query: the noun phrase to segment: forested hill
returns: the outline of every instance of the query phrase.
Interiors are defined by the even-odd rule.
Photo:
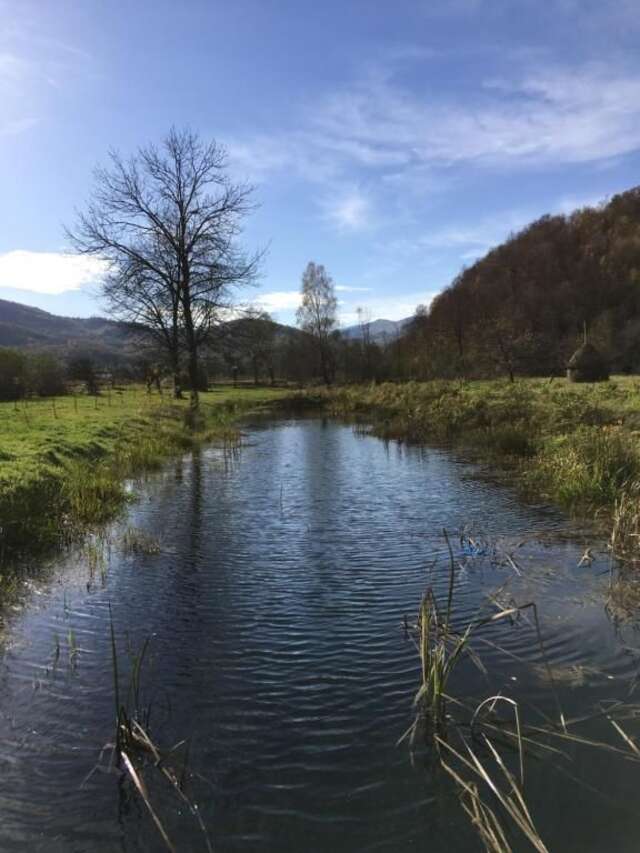
[[[597,208],[583,208],[567,216],[545,216],[514,235],[463,272],[433,301],[428,312],[418,311],[406,342],[419,366],[417,372],[424,375],[486,375],[502,373],[544,374],[561,371],[581,339],[586,322],[590,340],[611,358],[614,369],[621,371],[640,370],[640,186],[612,198],[610,202]]]
[[[0,346],[24,348],[33,348],[50,351],[64,351],[71,347],[81,346],[86,350],[105,356],[120,354],[124,346],[131,345],[131,333],[125,325],[104,318],[96,317],[86,319],[56,316],[40,309],[5,300],[0,299]]]
[[[75,318],[55,315],[40,309],[9,301],[0,299],[0,347],[51,353],[64,361],[71,355],[81,354],[90,358],[100,367],[110,367],[129,364],[133,366],[140,363],[146,336],[141,329],[136,329],[126,324],[101,317]],[[235,361],[242,360],[244,350],[249,350],[256,342],[248,330],[251,326],[246,319],[237,319],[221,327],[217,342],[218,348]],[[273,322],[272,327],[274,344],[286,349],[287,344],[306,340],[306,334],[294,328]],[[149,349],[146,357],[152,359],[157,356]]]

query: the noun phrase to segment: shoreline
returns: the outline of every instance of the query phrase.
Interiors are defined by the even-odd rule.
[[[202,426],[194,432],[184,424],[190,401],[148,394],[138,386],[130,386],[98,397],[74,396],[32,400],[20,404],[0,403],[0,580],[3,587],[16,576],[15,563],[69,542],[112,518],[132,499],[124,486],[127,479],[158,468],[166,459],[208,442],[238,440],[238,420],[253,408],[274,406],[291,397],[291,389],[263,387],[236,388],[221,386],[201,395]]]
[[[390,383],[305,390],[307,397],[333,415],[359,420],[370,425],[373,433],[380,438],[422,444],[433,443],[472,454],[474,458],[512,476],[516,487],[527,496],[545,500],[578,518],[596,521],[610,533],[616,556],[632,561],[640,556],[640,384],[635,377],[614,377],[609,383],[573,384],[563,379],[522,379],[512,383],[504,380],[442,381]]]
[[[634,377],[621,377],[607,383],[574,385],[562,380],[429,381],[305,389],[219,386],[202,394],[203,427],[194,432],[184,426],[188,400],[178,401],[132,386],[94,398],[85,395],[0,404],[0,573],[3,587],[12,578],[11,564],[69,541],[116,516],[132,497],[124,488],[126,479],[156,469],[169,457],[210,441],[236,441],[241,418],[257,407],[268,411],[285,402],[292,407],[321,409],[328,414],[366,423],[378,438],[442,446],[468,453],[477,461],[494,466],[499,474],[507,473],[525,496],[543,499],[582,520],[594,521],[611,536],[616,556],[632,561],[640,555],[640,383]]]

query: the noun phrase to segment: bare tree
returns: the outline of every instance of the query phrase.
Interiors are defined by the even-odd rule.
[[[102,283],[102,294],[107,301],[113,314],[133,328],[142,332],[144,345],[151,340],[164,355],[172,374],[175,398],[181,398],[181,352],[182,346],[180,322],[181,310],[181,297],[179,287],[179,275],[171,254],[162,259],[160,246],[156,255],[156,266],[163,268],[164,274],[160,276],[133,258],[121,263],[115,271],[106,275]],[[153,369],[159,373],[157,366]]]
[[[370,309],[366,307],[358,306],[356,312],[360,329],[360,336],[363,358],[363,378],[371,380],[373,374],[372,363],[372,348],[371,329],[372,317]]]
[[[109,167],[96,170],[93,194],[85,211],[79,215],[76,229],[67,233],[77,251],[102,257],[110,264],[103,291],[115,314],[153,329],[173,361],[174,370],[179,367],[179,354],[184,348],[190,384],[192,410],[198,410],[199,350],[226,312],[231,290],[254,281],[261,254],[246,255],[237,244],[243,218],[251,209],[251,186],[231,182],[226,173],[226,153],[215,141],[204,144],[194,132],[172,129],[159,147],[151,145],[142,148],[128,161],[111,151]]]
[[[331,348],[331,334],[337,322],[337,301],[333,282],[323,266],[310,262],[303,273],[301,290],[302,301],[296,313],[297,321],[301,328],[312,336],[315,341],[322,374],[325,384],[331,384],[334,373],[334,361]]]

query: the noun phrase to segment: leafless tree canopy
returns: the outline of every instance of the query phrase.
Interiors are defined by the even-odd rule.
[[[334,369],[330,343],[330,336],[337,323],[337,301],[333,282],[323,266],[310,261],[303,274],[301,290],[302,300],[296,314],[298,323],[302,329],[312,335],[316,342],[322,372],[325,383],[330,384],[333,378]]]
[[[252,208],[252,187],[232,182],[226,173],[226,153],[215,141],[205,145],[195,133],[172,129],[159,147],[151,145],[141,148],[129,161],[111,151],[108,167],[96,169],[93,193],[85,211],[79,214],[76,227],[67,233],[78,252],[99,256],[109,262],[109,272],[103,283],[103,292],[116,317],[145,326],[163,347],[177,378],[183,353],[186,360],[194,409],[198,406],[198,352],[229,306],[232,290],[255,280],[261,254],[246,255],[237,245],[243,220]]]

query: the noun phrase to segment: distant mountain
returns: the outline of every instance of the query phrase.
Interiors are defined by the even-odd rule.
[[[129,355],[133,347],[135,337],[129,328],[124,324],[98,317],[84,319],[58,316],[36,308],[0,299],[0,346],[35,349],[53,352],[63,355],[72,349],[79,349],[101,361],[121,361]]]
[[[379,343],[385,340],[390,340],[401,334],[406,326],[411,320],[411,318],[407,318],[397,321],[382,319],[378,319],[367,324],[371,340]],[[358,324],[340,330],[343,337],[350,339],[361,339],[363,336],[363,330],[362,326]]]
[[[143,330],[138,331],[123,323],[99,317],[85,319],[59,316],[40,309],[0,299],[0,346],[51,352],[63,358],[73,351],[92,357],[98,364],[113,365],[139,358],[144,335]],[[234,339],[241,340],[247,319],[238,319],[230,322],[221,332],[220,340],[232,348]],[[275,323],[277,339],[281,342],[305,338],[306,334],[295,328]]]

